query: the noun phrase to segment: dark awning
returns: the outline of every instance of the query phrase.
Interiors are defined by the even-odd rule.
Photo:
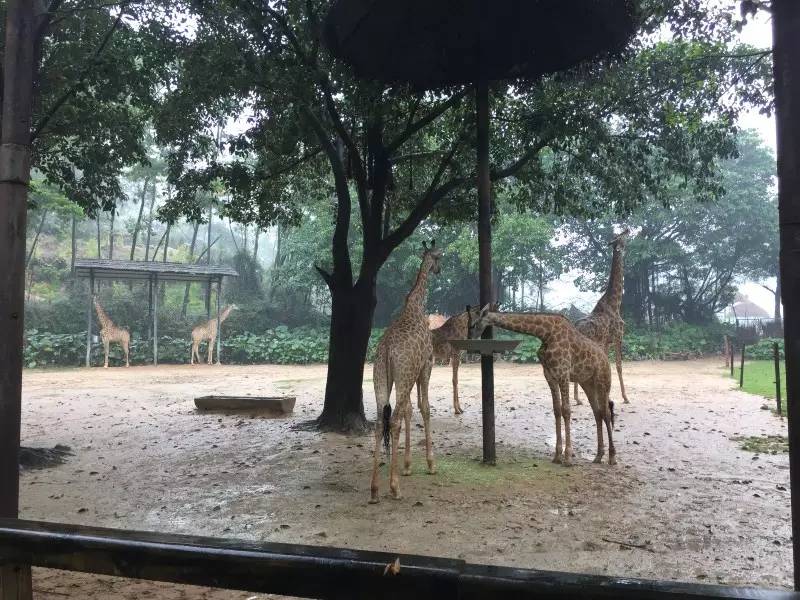
[[[351,65],[360,77],[392,83],[407,82],[425,88],[487,80],[497,80],[522,77],[532,79],[569,68],[587,59],[624,48],[636,30],[635,4],[630,0],[337,0],[330,9],[325,22],[325,41],[333,55]]]

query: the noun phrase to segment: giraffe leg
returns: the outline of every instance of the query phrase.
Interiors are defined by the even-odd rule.
[[[397,466],[399,450],[399,440],[403,421],[406,410],[409,410],[408,404],[410,403],[410,388],[401,389],[397,388],[397,401],[394,413],[392,413],[390,430],[391,436],[391,455],[389,473],[389,485],[392,498],[397,500],[402,499],[399,488],[399,479],[397,473]]]
[[[126,362],[126,367],[130,367],[129,360],[129,341],[125,341],[123,347],[124,347]]]
[[[215,339],[213,336],[209,339],[208,344],[208,364],[211,365],[213,364],[213,348]]]
[[[569,381],[568,379],[560,383],[562,412],[562,416],[564,423],[565,436],[564,443],[565,443],[563,464],[568,466],[571,462],[573,451],[571,441],[571,408],[569,398]]]
[[[379,502],[379,459],[381,448],[383,425],[382,415],[383,411],[379,408],[375,426],[375,442],[372,473],[370,491],[370,504],[375,504]]]
[[[104,352],[105,356],[104,361],[104,368],[108,368],[109,362],[108,363],[109,353],[110,341],[108,340],[103,340],[104,348]]]
[[[615,347],[615,357],[616,367],[620,384],[621,392],[623,399],[623,403],[630,403],[626,394],[624,383],[622,375],[622,343],[621,339],[617,339]]]
[[[593,463],[600,463],[604,454],[603,433],[603,415],[598,402],[597,390],[591,387],[589,389],[585,389],[586,394],[594,415],[596,423],[597,437],[597,451]]]
[[[460,362],[460,352],[451,354],[452,373],[453,395],[453,399],[454,411],[456,415],[462,414],[463,410],[460,405],[458,387],[458,373]]]
[[[560,392],[558,384],[556,381],[551,379],[547,372],[545,372],[545,376],[551,391],[552,398],[556,432],[556,444],[555,455],[553,459],[553,463],[562,463],[562,447],[561,424],[561,409],[562,405],[560,397]]]
[[[402,474],[405,476],[411,475],[411,439],[410,435],[411,425],[411,403],[409,402],[404,415],[405,427],[405,437],[404,460],[404,466]],[[418,399],[419,397],[419,387],[418,389]]]
[[[197,362],[199,363],[200,361],[198,349],[199,343],[193,340],[192,343],[191,359],[190,364],[195,364],[195,357],[197,357]]]
[[[423,368],[418,381],[418,389],[420,396],[420,411],[422,415],[425,433],[426,453],[426,458],[428,466],[428,472],[433,475],[437,472],[432,450],[432,444],[430,420],[430,408],[428,394],[429,380],[433,363],[428,362]]]
[[[580,398],[579,391],[579,386],[577,382],[574,383],[573,393],[575,400],[575,404],[578,405],[582,405],[582,402]]]
[[[613,433],[612,412],[611,414],[612,409],[608,393],[606,392],[603,399],[601,400],[603,408],[603,420],[605,421],[608,439],[609,451],[608,465],[616,465],[616,452],[613,440]]]

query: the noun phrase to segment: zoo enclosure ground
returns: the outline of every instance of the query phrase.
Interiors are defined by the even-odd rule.
[[[595,425],[588,407],[572,407],[576,467],[551,465],[554,437],[551,399],[539,365],[498,364],[496,377],[498,468],[480,465],[480,370],[474,363],[461,367],[462,417],[452,415],[449,367],[435,367],[431,384],[432,423],[439,474],[426,475],[419,414],[413,418],[414,474],[401,482],[405,499],[368,506],[371,436],[346,437],[295,430],[292,426],[319,414],[325,383],[325,366],[178,366],[24,372],[23,444],[42,446],[69,444],[76,453],[65,465],[22,475],[21,516],[25,518],[119,527],[459,557],[474,562],[663,579],[786,587],[791,585],[788,456],[745,452],[734,437],[785,434],[785,423],[761,407],[764,399],[735,390],[735,383],[724,376],[720,358],[696,361],[625,363],[631,405],[617,404],[616,438],[619,466],[593,465]],[[43,597],[104,598],[263,598],[254,594],[167,585],[36,569],[35,585]],[[193,397],[214,394],[297,395],[295,414],[287,419],[197,413]],[[364,381],[367,415],[374,418],[372,384]],[[615,380],[611,397],[621,401]]]

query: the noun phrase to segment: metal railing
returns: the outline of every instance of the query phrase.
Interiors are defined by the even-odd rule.
[[[661,599],[678,598],[711,599],[730,598],[776,600],[800,599],[800,594],[787,591],[728,587],[522,569],[473,564],[460,560],[302,545],[251,542],[238,540],[122,530],[12,519],[0,519],[0,565],[26,565],[140,579],[309,598],[346,599],[407,599],[422,600],[472,599],[629,598]],[[399,570],[394,574],[387,568],[399,558]]]

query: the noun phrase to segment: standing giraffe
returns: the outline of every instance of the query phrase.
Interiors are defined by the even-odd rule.
[[[452,339],[466,339],[468,331],[468,316],[466,311],[454,316],[440,326],[431,331],[434,359],[445,363],[449,361],[452,367],[453,403],[454,411],[457,415],[463,413],[459,400],[458,389],[458,372],[463,352],[455,348],[448,341]]]
[[[192,346],[190,364],[193,364],[196,356],[198,364],[201,362],[199,354],[199,345],[204,341],[208,340],[208,365],[213,364],[213,349],[217,334],[217,319],[213,318],[193,328],[191,335],[192,339]],[[227,319],[231,311],[238,307],[232,304],[226,307],[219,316],[219,321],[220,325]]]
[[[429,248],[423,243],[424,250],[420,267],[415,283],[405,299],[404,307],[398,317],[386,330],[378,343],[373,371],[373,379],[377,408],[373,469],[372,473],[370,503],[378,503],[378,472],[381,437],[388,452],[391,435],[391,455],[389,471],[390,490],[393,498],[400,499],[399,482],[396,471],[399,439],[403,419],[405,422],[405,451],[403,475],[411,474],[411,445],[410,441],[411,389],[417,384],[418,405],[423,418],[428,472],[434,474],[436,470],[432,451],[430,425],[430,409],[428,399],[428,387],[433,359],[432,341],[425,308],[428,288],[427,284],[430,271],[439,274],[442,251],[435,248],[435,239]],[[395,408],[393,412],[389,400],[393,384],[396,392]]]
[[[597,452],[593,462],[600,463],[604,454],[603,423],[606,427],[609,446],[609,465],[616,464],[615,450],[612,434],[614,416],[613,405],[609,398],[611,376],[607,352],[601,346],[580,333],[567,318],[559,314],[539,313],[513,313],[493,312],[486,304],[468,330],[471,338],[477,337],[489,325],[538,337],[542,343],[538,353],[552,396],[556,430],[556,447],[553,462],[569,464],[572,457],[572,450],[570,426],[571,414],[569,399],[569,381],[580,384],[587,396],[595,417],[597,429]],[[563,417],[565,434],[563,457],[562,450],[561,422]]]
[[[596,342],[607,351],[613,345],[615,352],[615,362],[624,403],[629,403],[625,389],[622,374],[622,342],[624,335],[624,322],[621,316],[620,311],[623,292],[624,260],[625,243],[630,230],[626,228],[607,244],[613,248],[610,276],[606,291],[588,316],[576,321],[575,326],[584,335]],[[582,404],[578,392],[578,383],[574,384],[574,393],[576,404]]]
[[[103,342],[105,355],[104,362],[104,368],[108,368],[109,350],[111,342],[116,342],[121,345],[125,354],[126,367],[129,367],[129,356],[130,334],[126,328],[116,326],[104,310],[94,295],[93,300],[100,327],[100,335]]]

